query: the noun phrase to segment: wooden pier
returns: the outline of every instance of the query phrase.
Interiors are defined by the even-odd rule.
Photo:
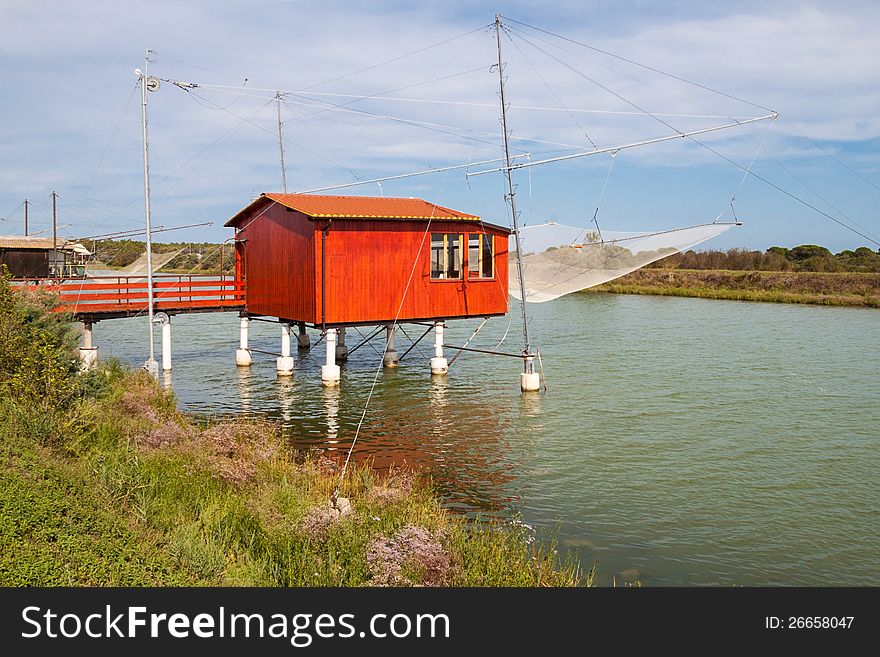
[[[75,279],[14,279],[13,284],[23,285],[32,290],[41,290],[57,295],[59,300],[58,312],[69,312],[79,321],[90,324],[102,320],[138,316],[148,311],[148,284],[145,275],[129,276],[93,276]],[[208,274],[153,274],[154,310],[172,314],[196,313],[245,310],[245,282],[231,278]]]

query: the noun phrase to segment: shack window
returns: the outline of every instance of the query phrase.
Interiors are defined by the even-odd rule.
[[[470,234],[468,244],[468,274],[469,278],[492,278],[494,274],[493,247],[493,236],[485,234]]]
[[[461,279],[461,262],[462,256],[461,245],[463,236],[459,234],[432,233],[431,246],[431,279]]]

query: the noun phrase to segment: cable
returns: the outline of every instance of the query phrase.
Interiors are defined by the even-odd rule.
[[[234,76],[216,71],[194,64],[177,59],[154,50],[151,52],[157,56],[183,65],[188,66],[220,76],[238,80],[243,78],[238,76]],[[244,78],[246,83],[247,78]]]
[[[734,218],[737,223],[740,223],[736,217],[734,206],[737,195],[742,188],[744,183],[752,169],[763,147],[767,135],[760,142],[746,171],[744,172],[739,184],[729,200],[728,205],[730,208]],[[713,223],[716,223],[723,215],[726,211],[726,206],[716,217]]]
[[[698,145],[769,185],[787,196],[826,217],[843,227],[880,246],[879,241],[852,227],[772,182],[746,168],[706,144],[679,130],[667,122],[651,113],[575,68],[536,45],[524,37],[520,36],[525,41],[562,65],[638,110]]]
[[[617,152],[612,152],[610,156],[610,162],[597,204],[592,221],[596,226],[600,242],[602,239],[601,230],[598,223],[598,216],[610,177],[616,158]]]
[[[509,40],[519,52],[547,89],[565,111],[595,150],[598,148],[589,135],[566,106],[539,71],[525,54],[519,46],[511,37],[509,33],[505,29],[505,33]]]
[[[134,97],[135,93],[139,86],[139,81],[134,83],[132,90],[127,102],[122,111],[109,140],[103,152],[84,194],[88,195],[106,158],[110,148],[116,137],[123,120],[127,113]],[[78,209],[81,210],[83,203],[81,202]]]
[[[444,40],[434,44],[429,45],[399,56],[357,70],[322,82],[309,85],[306,89],[311,89],[344,79],[406,58],[452,42],[464,37],[484,30],[488,26],[481,26],[475,29]]]
[[[752,106],[767,111],[773,111],[771,109],[716,89],[686,79],[650,66],[615,54],[584,43],[510,18],[505,18],[505,20],[537,31],[586,48],[625,62],[699,88]]]
[[[316,101],[306,98],[302,99],[310,105],[316,102],[327,105],[327,111],[337,111],[367,116],[377,119],[390,121],[424,129],[435,132],[492,146],[498,146],[494,142],[453,132],[450,130],[488,134],[493,134],[484,131],[415,120],[380,114],[356,108],[350,108],[323,101]],[[578,146],[548,142],[544,142],[574,148]],[[291,96],[302,98],[294,93],[287,93]]]
[[[224,111],[257,128],[262,131],[277,137],[275,131],[271,130],[252,121],[248,118],[240,116],[231,110],[225,108],[198,94],[192,89],[179,87],[192,96],[210,104],[219,110]],[[292,141],[286,136],[283,141],[299,149],[327,162],[344,169],[350,173],[356,181],[360,177],[352,170],[339,162],[335,162],[319,153],[297,143]]]
[[[811,209],[850,231],[868,240],[872,243],[880,247],[880,241],[850,226],[808,202],[767,179],[747,169],[738,163],[705,144],[697,140],[690,138],[693,142],[718,156],[738,168],[742,170],[792,199]]]
[[[283,94],[294,93],[303,96],[318,96],[344,98],[348,98],[356,100],[370,100],[433,104],[469,107],[496,108],[496,104],[466,101],[460,101],[420,98],[410,98],[369,94],[371,95],[321,92],[313,92],[302,90],[281,91]],[[637,112],[603,109],[556,107],[509,104],[508,108],[517,110],[580,113],[642,116],[642,112]],[[671,113],[656,113],[656,115],[674,118],[747,118],[747,116],[731,117],[721,114],[693,114]],[[199,88],[217,89],[218,93],[227,87],[200,84]],[[252,97],[263,99],[264,95],[253,94]],[[484,67],[467,72],[483,71]]]
[[[855,226],[866,233],[875,240],[880,239],[878,236],[854,220],[818,192],[813,189],[777,158],[773,154],[768,152],[767,154],[774,163],[782,169],[807,191],[825,204]]]
[[[158,181],[151,186],[154,191],[190,163],[213,147],[221,142],[230,136],[240,128],[242,124],[255,116],[261,111],[270,105],[271,101],[265,105],[260,107],[246,118],[242,118],[238,123],[214,141],[200,150]],[[128,209],[136,202],[143,199],[143,193],[139,195],[123,206],[117,213],[110,215],[107,220],[98,224],[100,226],[106,225],[108,222],[119,217],[124,211]],[[165,197],[170,190],[174,189],[174,184],[157,195],[155,200],[160,200]],[[181,177],[175,184],[178,184],[190,174],[188,173]]]
[[[796,131],[799,135],[807,140],[815,147],[821,151],[848,171],[875,189],[880,191],[880,187],[850,167],[804,133],[797,128],[794,124],[783,117],[783,120]]]
[[[331,502],[335,505],[356,443],[378,380],[378,376],[382,369],[383,363],[380,359],[379,365],[376,370],[364,407],[340,474],[339,480],[331,496]],[[431,215],[428,220],[417,252],[397,311],[391,327],[397,326],[400,315],[409,289],[430,229],[437,206],[432,206]],[[442,197],[443,190],[448,177],[447,173],[442,180],[438,197]],[[386,350],[388,344],[386,340]]]

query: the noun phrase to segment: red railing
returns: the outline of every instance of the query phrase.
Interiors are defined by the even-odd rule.
[[[57,310],[77,314],[137,314],[148,310],[148,288],[146,279],[143,275],[133,276],[94,276],[78,279],[54,280],[16,279],[13,284],[24,285],[33,290],[44,290],[58,295],[60,303]],[[158,274],[153,276],[154,310],[164,310],[177,312],[196,311],[216,308],[220,310],[243,308],[245,299],[245,282],[219,276],[202,274],[184,275]]]

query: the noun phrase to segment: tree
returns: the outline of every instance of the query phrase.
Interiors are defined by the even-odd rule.
[[[832,256],[831,252],[827,248],[816,245],[808,244],[803,244],[805,245],[796,246],[788,252],[787,256],[790,260],[799,261],[807,260],[808,258]]]

